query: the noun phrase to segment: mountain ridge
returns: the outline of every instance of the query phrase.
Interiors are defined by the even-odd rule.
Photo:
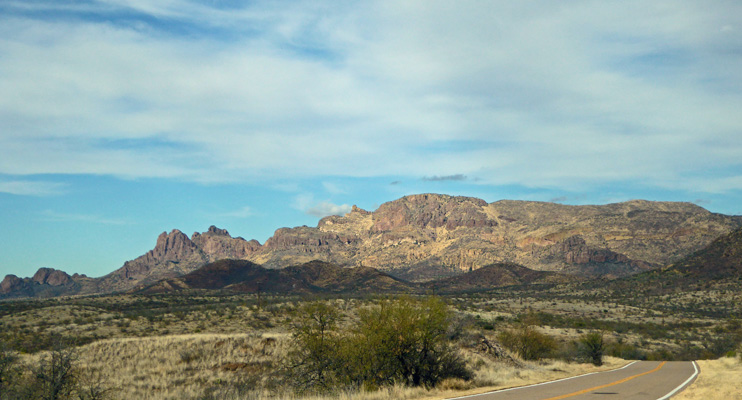
[[[212,226],[204,233],[195,233],[190,237],[176,229],[160,234],[153,249],[100,278],[73,278],[68,294],[86,294],[120,292],[168,278],[182,276],[212,262],[227,258],[247,260],[274,270],[317,260],[350,267],[372,267],[405,280],[422,281],[458,275],[490,264],[509,263],[521,265],[534,270],[564,272],[579,276],[616,278],[663,267],[704,248],[715,239],[742,226],[742,217],[712,213],[692,203],[660,202],[638,200],[602,205],[566,205],[555,203],[514,200],[502,200],[490,203],[478,198],[427,193],[407,196],[380,205],[376,211],[367,211],[355,206],[345,216],[330,216],[320,219],[316,227],[279,228],[265,243],[230,236],[229,231]],[[19,279],[10,277],[2,282],[8,288]]]

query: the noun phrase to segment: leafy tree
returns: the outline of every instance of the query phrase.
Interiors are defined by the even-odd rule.
[[[356,353],[354,369],[356,377],[361,378],[365,385],[377,386],[399,383],[411,386],[433,386],[439,381],[448,377],[456,377],[467,379],[471,377],[463,362],[447,341],[446,336],[451,319],[451,315],[445,303],[439,298],[431,297],[421,302],[405,297],[400,299],[382,301],[375,307],[362,310],[359,314],[359,323],[352,333],[352,338],[348,343],[353,343]]]

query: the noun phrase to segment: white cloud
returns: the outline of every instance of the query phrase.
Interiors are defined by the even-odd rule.
[[[350,212],[353,207],[347,204],[339,205],[328,202],[321,202],[307,209],[305,212],[310,215],[321,218],[331,215],[344,215]]]
[[[310,2],[294,2],[277,6],[267,3],[226,9],[180,0],[160,2],[111,0],[85,6],[115,21],[31,19],[28,13],[0,17],[0,92],[15,94],[0,98],[0,173],[19,175],[59,173],[175,178],[202,182],[259,180],[278,182],[310,176],[466,176],[481,183],[573,188],[603,182],[638,180],[654,186],[685,188],[690,177],[705,169],[739,170],[742,151],[742,54],[742,38],[727,33],[742,9],[736,2],[713,8],[702,2],[645,2],[554,4],[523,2],[385,2],[328,6]],[[121,8],[186,26],[187,34],[164,30],[147,19],[132,25],[114,20]],[[709,190],[726,185],[742,188],[739,180],[705,175],[703,187]],[[323,186],[330,195],[340,193],[341,188],[329,182]],[[49,11],[64,7],[51,2],[42,4]],[[15,1],[13,7],[38,8]]]
[[[301,193],[294,198],[293,207],[294,208],[310,215],[320,218],[332,215],[344,215],[351,211],[352,206],[346,204],[338,205],[328,201],[316,201],[313,194],[309,193]]]

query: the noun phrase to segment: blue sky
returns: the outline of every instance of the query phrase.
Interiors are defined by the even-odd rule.
[[[0,273],[30,276],[41,266],[100,277],[152,248],[159,233],[176,228],[190,234],[214,224],[235,235],[264,242],[280,226],[315,225],[322,215],[346,213],[353,204],[368,209],[410,193],[433,192],[480,197],[490,202],[502,199],[556,201],[568,204],[602,204],[633,199],[689,201],[719,213],[742,214],[742,3],[735,1],[584,1],[562,2],[504,1],[295,1],[3,0],[0,7]]]

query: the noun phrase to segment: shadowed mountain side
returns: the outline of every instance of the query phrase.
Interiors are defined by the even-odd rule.
[[[418,289],[415,285],[399,280],[372,268],[359,267],[347,268],[320,261],[313,261],[302,265],[289,267],[282,269],[267,269],[246,260],[220,260],[180,277],[163,280],[147,287],[135,290],[140,293],[164,293],[190,289],[225,290],[252,294],[257,292],[291,294],[330,293],[392,293],[411,292]]]
[[[446,292],[459,292],[490,289],[500,287],[529,284],[554,284],[575,282],[581,280],[577,277],[564,274],[546,271],[537,271],[515,264],[500,263],[488,265],[461,275],[423,283],[424,288]]]
[[[697,252],[661,271],[661,273],[669,273],[680,274],[688,279],[699,280],[725,280],[742,282],[742,229],[738,229],[713,241],[709,246]]]
[[[240,260],[220,260],[181,277],[166,279],[144,288],[138,288],[136,292],[149,294],[173,292],[192,289],[223,290],[245,293],[271,293],[294,294],[331,293],[367,294],[400,293],[422,293],[432,290],[442,292],[459,292],[490,289],[507,286],[531,284],[553,284],[575,282],[579,278],[559,273],[532,270],[515,264],[493,264],[458,276],[429,282],[422,284],[403,281],[375,269],[367,267],[343,267],[320,261],[314,261],[281,269],[267,269],[248,261]]]
[[[671,292],[714,288],[723,290],[727,289],[738,290],[742,287],[742,229],[738,229],[728,234],[721,236],[705,248],[667,267],[616,280],[608,283],[598,281],[586,283],[586,286],[595,287],[603,286],[607,289],[618,293],[622,292],[636,295],[640,293],[655,294]]]

